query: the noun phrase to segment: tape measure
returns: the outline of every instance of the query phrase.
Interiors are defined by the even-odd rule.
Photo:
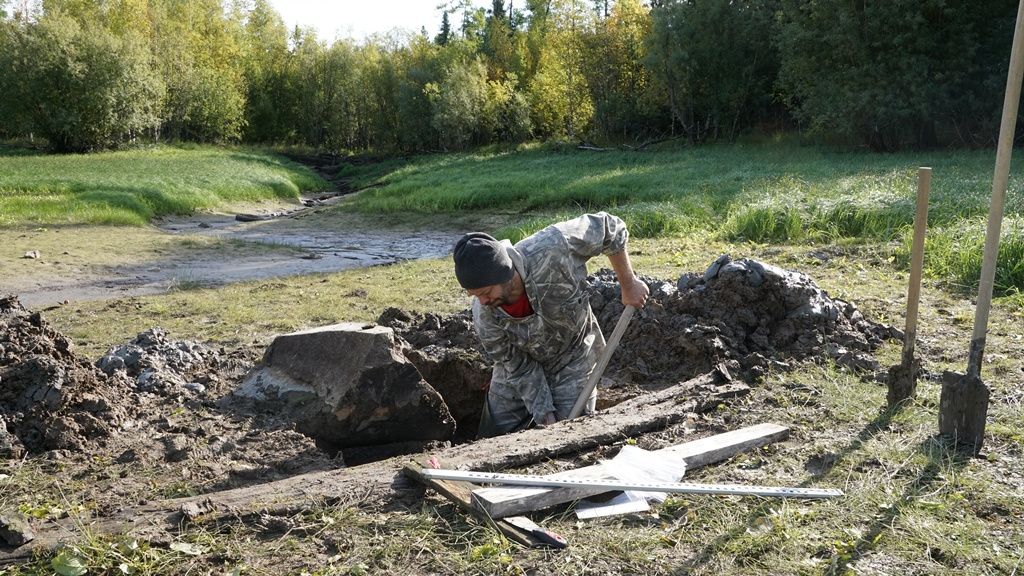
[[[840,489],[822,489],[810,488],[691,483],[636,483],[611,480],[556,478],[545,476],[447,470],[425,468],[420,471],[424,478],[467,482],[477,484],[500,484],[520,486],[557,488],[573,487],[588,488],[603,488],[611,490],[698,494],[820,499],[841,497],[845,495]]]

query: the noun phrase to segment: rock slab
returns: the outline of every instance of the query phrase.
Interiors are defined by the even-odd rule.
[[[278,336],[267,349],[262,360],[245,378],[233,396],[253,399],[279,411],[280,417],[293,421],[297,430],[309,436],[341,448],[417,440],[443,440],[451,438],[455,430],[455,422],[440,395],[405,357],[392,329],[372,324],[342,323]]]

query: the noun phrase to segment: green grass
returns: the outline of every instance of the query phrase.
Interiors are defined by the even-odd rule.
[[[951,287],[969,291],[977,288],[982,268],[987,220],[963,218],[930,231],[926,237],[925,250],[927,267],[933,277],[946,281]],[[999,251],[994,281],[994,292],[1004,295],[1019,295],[1024,289],[1024,218],[1018,215],[1004,218],[1001,228]],[[898,254],[901,262],[909,262],[912,231],[908,230],[904,235]]]
[[[307,169],[280,156],[248,150],[195,146],[162,146],[154,148],[84,155],[53,155],[0,147],[0,227],[39,225],[84,224],[144,225],[161,216],[189,214],[202,209],[211,209],[228,204],[297,198],[301,192],[326,188],[326,182]]]
[[[918,167],[932,167],[929,209],[929,246],[925,265],[930,274],[972,291],[978,285],[995,159],[993,151],[908,153],[886,155],[797,147],[716,146],[655,152],[589,152],[533,146],[506,153],[429,156],[410,159],[407,164],[377,175],[386,185],[362,192],[350,206],[365,212],[442,214],[500,209],[520,214],[515,220],[492,231],[496,236],[516,241],[550,223],[585,211],[608,210],[624,217],[634,237],[649,238],[685,235],[708,236],[731,242],[774,243],[836,243],[895,242],[893,260],[902,267],[907,265],[916,203]],[[1007,295],[1024,290],[1024,266],[1021,262],[1022,228],[1013,223],[1024,215],[1024,178],[1011,174],[1005,212],[1008,216],[998,263],[997,293]]]
[[[606,209],[637,204],[671,208],[685,218],[734,236],[761,242],[770,238],[742,224],[748,211],[769,211],[780,215],[794,210],[802,216],[808,231],[820,234],[894,236],[903,224],[912,223],[918,166],[933,165],[931,222],[940,223],[959,217],[987,214],[994,159],[992,152],[945,152],[881,155],[797,147],[710,146],[699,148],[654,152],[549,150],[538,146],[500,154],[453,154],[414,158],[382,178],[387,186],[362,193],[354,205],[360,209],[373,212],[413,211],[427,214],[500,208],[531,212],[541,211]],[[1009,212],[1024,210],[1024,199],[1010,193]],[[1010,190],[1024,189],[1024,180],[1015,177],[1010,183]],[[802,235],[775,234],[776,238],[802,240]]]

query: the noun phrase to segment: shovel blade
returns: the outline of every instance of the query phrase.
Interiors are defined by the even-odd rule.
[[[955,441],[958,446],[969,450],[976,454],[980,452],[982,446],[990,393],[988,386],[983,383],[980,378],[945,370],[943,374],[943,384],[940,398],[939,421],[939,429],[941,435]]]

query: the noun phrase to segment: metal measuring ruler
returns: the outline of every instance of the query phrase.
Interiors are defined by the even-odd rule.
[[[420,473],[426,478],[467,482],[477,484],[489,483],[522,486],[557,488],[574,487],[605,488],[609,491],[619,490],[626,491],[642,491],[674,493],[801,498],[837,498],[845,495],[840,489],[826,489],[738,485],[726,484],[676,483],[636,483],[613,480],[603,480],[556,478],[532,475],[447,470],[423,468]]]

